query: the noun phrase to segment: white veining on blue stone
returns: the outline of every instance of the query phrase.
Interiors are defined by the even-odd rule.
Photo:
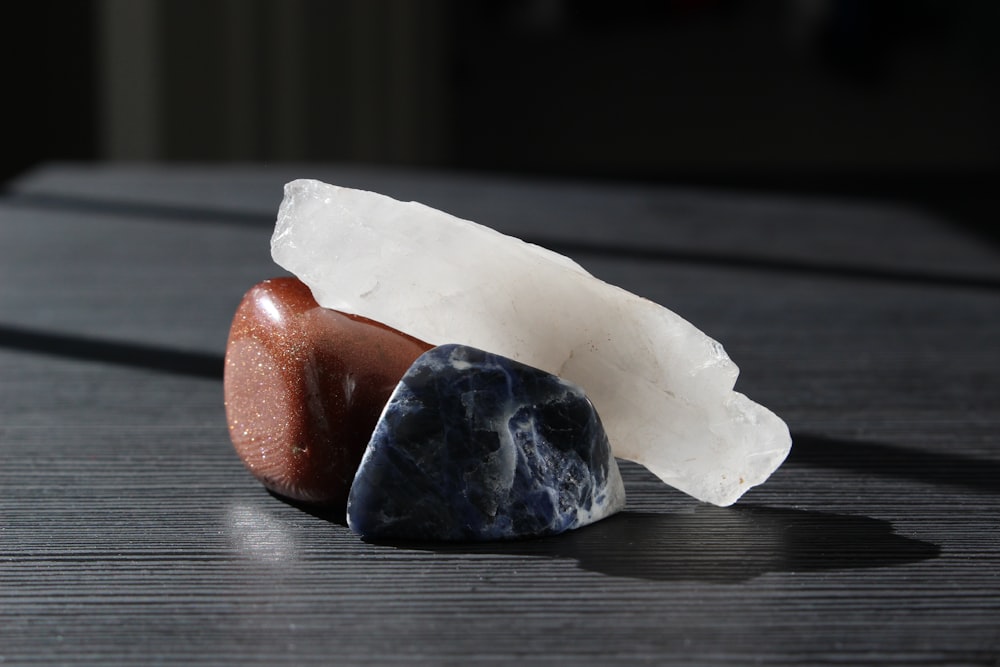
[[[350,492],[347,515],[351,530],[372,539],[495,540],[556,534],[592,523],[624,508],[625,490],[599,416],[580,388],[560,378],[509,359],[464,346],[448,345],[431,349],[414,362],[387,403],[361,463]]]
[[[566,257],[414,202],[403,203],[378,194],[333,186],[308,179],[288,183],[271,243],[275,261],[307,283],[320,305],[374,319],[431,343],[460,342],[509,357],[566,378],[583,387],[601,415],[616,456],[641,463],[667,483],[699,499],[719,505],[733,504],[747,489],[764,481],[785,459],[791,444],[788,428],[780,418],[733,389],[739,371],[719,344],[668,309],[597,279]]]

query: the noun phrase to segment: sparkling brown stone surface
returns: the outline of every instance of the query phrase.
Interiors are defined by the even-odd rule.
[[[344,505],[354,475],[381,412],[395,386],[414,360],[431,346],[377,322],[319,307],[308,288],[296,278],[277,278],[258,283],[245,295],[234,317],[227,346],[224,387],[227,418],[231,440],[246,466],[269,490],[297,501],[328,505]]]

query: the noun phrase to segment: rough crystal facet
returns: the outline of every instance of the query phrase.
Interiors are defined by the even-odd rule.
[[[434,344],[458,342],[494,352],[566,378],[583,387],[600,414],[617,457],[639,461],[667,483],[700,499],[720,505],[732,504],[749,488],[764,481],[785,458],[791,445],[787,425],[770,411],[733,390],[738,371],[721,346],[678,315],[650,301],[599,280],[563,256],[414,202],[404,203],[373,193],[343,188],[309,180],[288,183],[272,240],[272,257],[310,286],[320,305],[369,317]]]
[[[493,540],[556,534],[597,521],[624,507],[624,487],[599,417],[580,388],[546,372],[466,346],[444,345],[422,354],[407,371],[385,407],[354,480],[348,503],[348,522],[352,529],[364,537],[433,540]]]

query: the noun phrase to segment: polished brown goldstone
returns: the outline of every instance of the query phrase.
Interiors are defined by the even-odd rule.
[[[278,278],[260,282],[245,295],[233,320],[226,352],[224,391],[229,432],[235,448],[250,471],[271,491],[298,501],[328,505],[344,504],[357,468],[381,412],[395,386],[414,360],[431,346],[377,322],[319,307],[308,288],[296,278]]]

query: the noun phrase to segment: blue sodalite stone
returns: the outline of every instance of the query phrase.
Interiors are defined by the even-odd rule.
[[[426,352],[413,363],[396,388],[382,414],[353,483],[348,502],[348,523],[354,532],[371,539],[481,541],[556,534],[596,521],[624,508],[625,496],[619,471],[597,413],[580,388],[556,376],[498,355],[461,345],[443,345]]]

